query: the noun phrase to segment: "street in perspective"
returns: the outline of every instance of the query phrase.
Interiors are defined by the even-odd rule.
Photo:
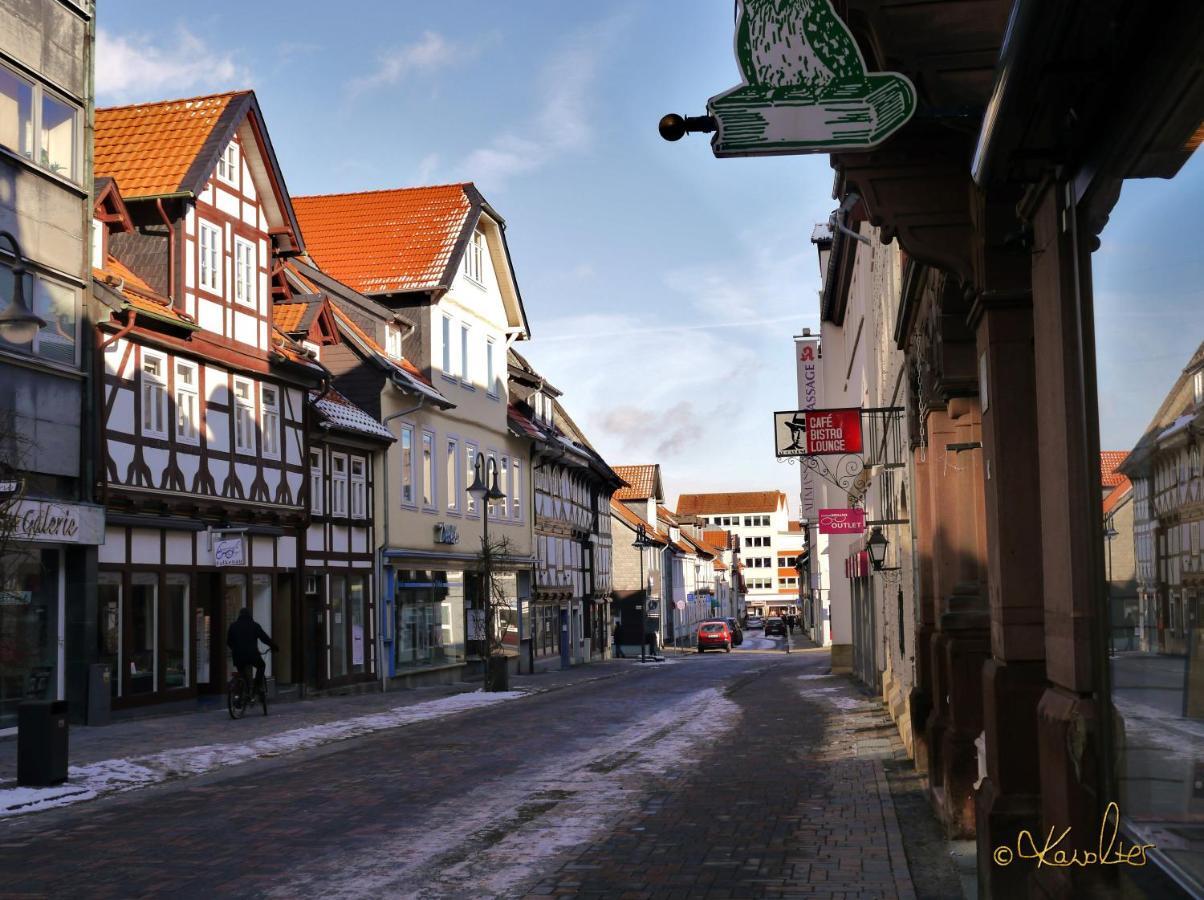
[[[137,0],[0,0],[0,898],[269,897],[292,898],[1161,898],[1204,897],[1204,269],[1194,238],[1204,227],[1204,4],[1017,0],[717,0],[329,5]]]

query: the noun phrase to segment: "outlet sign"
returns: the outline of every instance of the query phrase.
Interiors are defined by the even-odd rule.
[[[858,508],[850,509],[821,509],[819,513],[819,529],[821,534],[834,535],[859,535],[865,532],[865,510]]]

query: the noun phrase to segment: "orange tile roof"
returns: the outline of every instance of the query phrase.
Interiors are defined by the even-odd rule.
[[[310,254],[323,271],[352,288],[365,294],[428,290],[445,285],[450,263],[472,207],[467,191],[469,183],[354,193],[293,197],[293,204]]]
[[[676,511],[680,515],[702,515],[775,512],[780,501],[786,497],[781,491],[761,491],[755,492],[711,493],[703,494],[684,494],[679,497]]]
[[[129,199],[168,195],[184,190],[186,176],[231,101],[247,95],[250,91],[238,91],[207,96],[95,110],[95,140],[94,173],[96,177],[110,177],[116,180],[124,198]]]
[[[120,293],[128,307],[139,311],[146,312],[158,317],[175,321],[186,326],[195,327],[195,321],[186,314],[172,307],[167,299],[155,291],[139,276],[111,255],[106,258],[105,269],[92,269],[93,277]]]
[[[1132,484],[1128,477],[1122,475],[1120,483],[1111,491],[1107,495],[1103,500],[1102,507],[1102,512],[1104,516],[1109,515],[1131,491]]]
[[[657,464],[650,465],[612,466],[612,469],[630,486],[621,488],[613,495],[616,500],[643,500],[652,498],[656,488]]]
[[[722,560],[717,557],[713,560],[713,569],[716,571],[727,571],[728,567]]]
[[[273,321],[276,328],[286,334],[296,332],[308,308],[308,304],[302,303],[275,303],[273,309]]]
[[[731,533],[725,530],[703,530],[703,539],[709,544],[717,548],[729,549],[731,541]]]
[[[612,512],[634,529],[640,525],[644,526],[648,538],[662,544],[668,544],[668,536],[633,512],[620,502],[612,499],[611,504]]]
[[[1121,484],[1126,477],[1116,470],[1128,455],[1127,451],[1102,451],[1100,455],[1101,473],[1101,484],[1105,487],[1115,487]]]

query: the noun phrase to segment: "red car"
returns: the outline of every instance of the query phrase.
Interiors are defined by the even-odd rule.
[[[723,622],[704,622],[699,626],[697,634],[697,652],[702,653],[708,649],[723,649],[730,654],[732,646],[732,636],[727,624]]]

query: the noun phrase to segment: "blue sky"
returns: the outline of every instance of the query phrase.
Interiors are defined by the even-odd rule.
[[[701,136],[668,145],[657,136],[656,122],[663,113],[701,114],[706,98],[735,84],[731,0],[676,0],[596,2],[471,0],[268,4],[212,0],[203,8],[154,0],[106,0],[98,5],[98,103],[110,105],[250,86],[256,91],[290,191],[297,195],[472,180],[507,220],[509,239],[535,339],[522,349],[559,389],[572,414],[613,464],[661,462],[671,505],[679,491],[781,488],[796,497],[798,471],[773,461],[771,411],[795,406],[792,337],[802,326],[817,327],[818,267],[809,234],[831,212],[832,171],[825,156],[716,161]],[[1097,255],[1096,284],[1099,314],[1104,447],[1130,446],[1201,337],[1201,265],[1190,239],[1204,224],[1204,168],[1196,160],[1175,182],[1128,185]]]

